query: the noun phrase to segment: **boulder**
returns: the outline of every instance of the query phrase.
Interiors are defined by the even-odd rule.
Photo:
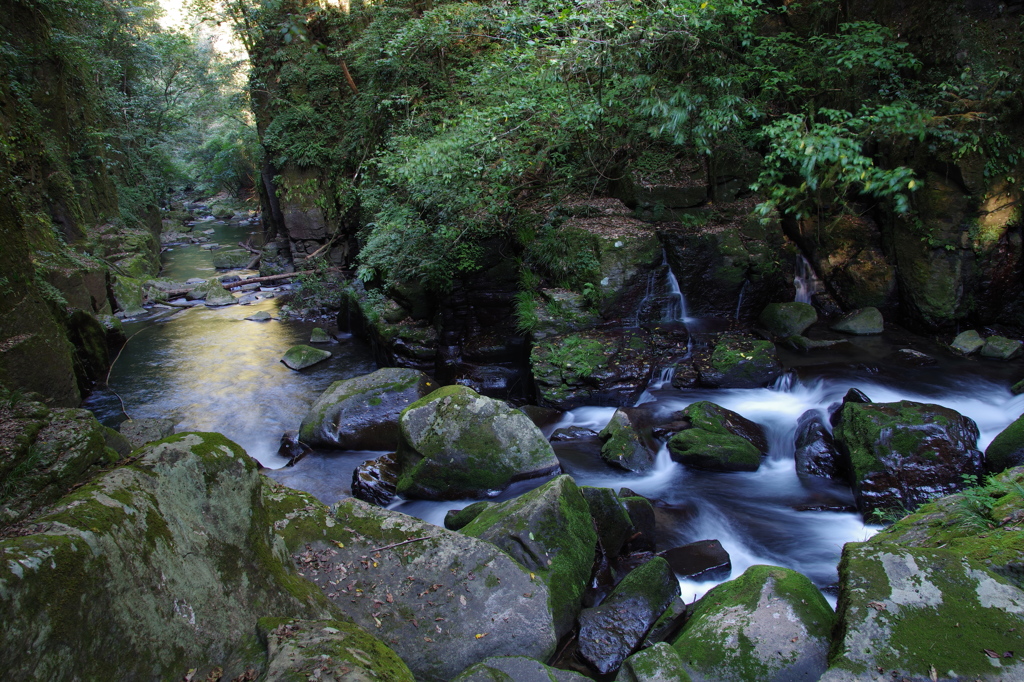
[[[364,461],[354,469],[351,488],[353,497],[383,507],[388,505],[395,497],[398,471],[394,455],[389,453],[376,458]]]
[[[505,656],[503,657],[492,657],[471,666],[451,680],[451,682],[588,682],[588,678],[574,672],[550,667],[532,659],[521,656]]]
[[[396,450],[399,440],[399,420],[402,410],[426,395],[436,387],[425,374],[417,370],[401,368],[384,368],[366,375],[335,382],[314,402],[300,424],[300,438],[311,446],[357,450]]]
[[[660,557],[655,557],[629,573],[600,605],[583,611],[579,617],[578,653],[600,674],[608,674],[619,668],[628,655],[638,648],[646,634],[674,599],[680,596],[680,586],[668,563]]]
[[[817,313],[814,307],[808,303],[794,302],[771,303],[763,310],[758,319],[759,323],[776,336],[785,338],[796,335],[802,335],[805,330],[817,321]]]
[[[704,357],[698,355],[697,364],[701,385],[713,388],[757,388],[767,386],[780,376],[783,372],[774,344],[768,341],[738,335],[726,334],[718,338],[711,355]]]
[[[731,573],[732,567],[730,556],[718,540],[713,539],[690,543],[661,552],[659,556],[667,560],[673,571],[679,577],[684,579],[706,581],[727,579]]]
[[[840,469],[841,455],[836,447],[831,433],[826,426],[819,411],[815,409],[804,412],[797,422],[795,445],[795,460],[797,474],[802,477],[813,476],[831,479],[845,479]]]
[[[313,451],[311,448],[300,440],[297,430],[288,430],[282,434],[279,442],[278,455],[288,460],[284,467],[292,467]]]
[[[331,343],[333,340],[331,336],[323,329],[319,327],[314,327],[311,333],[310,343]]]
[[[314,679],[335,680],[379,680],[383,682],[415,682],[410,670],[394,651],[353,623],[339,620],[305,620],[282,618],[263,618],[258,622],[260,636],[267,646],[267,664],[264,680]]]
[[[297,345],[290,348],[280,360],[291,369],[298,371],[310,367],[331,357],[333,353],[304,345]]]
[[[1024,380],[1020,380],[1013,385],[1010,390],[1013,395],[1019,395],[1024,394]]]
[[[461,386],[449,386],[440,389],[413,403],[401,413],[398,457],[400,472],[397,490],[403,496],[430,499],[454,499],[485,496],[501,490],[514,481],[552,474],[560,467],[548,440],[526,415],[501,401],[481,396],[471,389]]]
[[[616,682],[691,682],[691,678],[687,672],[678,654],[672,646],[664,642],[659,642],[630,656],[623,664],[616,678]]]
[[[653,552],[656,548],[656,518],[653,506],[649,500],[623,488],[620,492],[619,498],[629,517],[631,524],[631,528],[628,542],[619,553],[623,554],[629,554],[637,552]]]
[[[632,533],[633,524],[628,513],[613,489],[583,486],[579,489],[588,505],[589,510],[594,522],[598,537],[608,559],[615,559]]]
[[[960,679],[992,681],[1024,679],[1024,664],[1018,656],[1024,619],[1024,591],[952,550],[923,549],[849,542],[844,548],[840,568],[840,592],[837,613],[839,624],[828,670],[821,678],[822,682],[852,682],[866,679],[869,672],[884,671],[886,679],[929,679]]]
[[[148,443],[160,440],[174,433],[175,420],[168,418],[139,418],[127,420],[118,425],[118,429],[131,445],[133,449],[141,447]]]
[[[958,334],[949,346],[955,352],[962,355],[971,355],[980,351],[985,345],[985,341],[976,330],[968,330]]]
[[[478,501],[462,509],[450,510],[446,513],[444,521],[444,527],[450,530],[457,531],[462,529],[476,518],[482,512],[492,503],[485,501]]]
[[[253,254],[246,250],[242,249],[217,249],[212,251],[212,260],[214,268],[219,269],[236,269],[245,268],[253,258]]]
[[[964,475],[976,476],[982,473],[983,454],[976,448],[979,431],[974,421],[951,409],[937,405],[902,401],[896,403],[866,403],[846,402],[836,414],[834,439],[843,457],[842,467],[848,474],[858,508],[864,515],[879,509],[913,509],[927,500],[957,491],[964,487]]]
[[[991,336],[986,339],[984,347],[981,350],[981,356],[1001,360],[1010,360],[1019,356],[1024,348],[1024,342],[1001,336]]]
[[[847,340],[834,340],[812,339],[799,335],[794,335],[786,338],[781,342],[785,345],[799,352],[808,352],[820,349],[830,348],[843,343],[847,343]]]
[[[750,680],[816,680],[825,670],[834,616],[831,608],[816,587],[803,575],[781,567],[757,565],[749,568],[740,577],[713,588],[698,603],[679,636],[672,643],[693,679],[721,682],[738,682]]]
[[[1024,414],[1008,426],[994,438],[985,451],[985,468],[988,473],[997,473],[1010,468],[1024,465]]]
[[[629,408],[619,408],[599,435],[603,443],[600,457],[610,464],[619,468],[634,472],[643,472],[650,468],[655,460],[655,453],[645,443],[631,417],[634,416]]]
[[[571,477],[562,475],[516,499],[490,506],[462,529],[462,533],[494,544],[521,565],[540,576],[550,588],[550,607],[557,636],[561,637],[572,629],[593,569],[597,537],[586,500]]]
[[[830,326],[832,330],[855,335],[866,335],[879,334],[884,331],[883,319],[880,311],[872,306],[855,310],[847,314]]]
[[[676,434],[668,441],[668,447],[673,459],[689,467],[714,471],[756,471],[760,465],[761,456],[767,453],[768,445],[763,431],[760,426],[736,413],[707,401],[700,401],[689,406],[682,413],[692,422],[692,427]]]
[[[266,311],[259,311],[243,319],[253,321],[269,321],[273,319],[272,315]]]

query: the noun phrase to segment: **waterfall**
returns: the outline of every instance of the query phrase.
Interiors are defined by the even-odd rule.
[[[744,281],[739,294],[737,305],[734,316],[735,321],[740,319],[745,292],[747,291],[750,281],[745,279]]]
[[[676,277],[670,266],[668,266],[666,259],[667,273],[667,278],[669,289],[669,301],[665,313],[665,320],[670,321],[688,322],[691,318],[687,314],[686,302]]]
[[[794,281],[794,286],[796,290],[794,302],[810,303],[814,294],[823,291],[823,286],[813,269],[810,263],[802,253],[797,254]]]

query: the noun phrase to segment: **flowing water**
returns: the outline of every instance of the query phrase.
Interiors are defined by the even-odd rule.
[[[1021,365],[952,357],[926,340],[892,331],[880,336],[859,338],[818,355],[781,354],[790,372],[769,389],[672,389],[670,369],[658,372],[640,400],[659,413],[673,413],[698,400],[711,400],[763,425],[770,439],[770,452],[758,472],[721,474],[689,470],[672,461],[663,446],[652,469],[641,475],[610,469],[599,457],[600,442],[595,438],[553,444],[564,469],[582,485],[628,488],[655,501],[660,550],[701,539],[717,538],[731,555],[734,578],[755,562],[782,565],[802,572],[825,590],[836,581],[836,567],[844,542],[864,540],[876,530],[854,513],[815,510],[845,508],[852,504],[850,489],[825,482],[804,482],[796,476],[793,458],[796,421],[806,409],[825,411],[854,386],[879,403],[904,399],[942,404],[975,419],[981,431],[980,448],[1024,411],[1024,396],[1013,396],[1008,388],[1022,371]],[[296,321],[253,322],[242,319],[260,309],[278,315],[278,297],[247,305],[213,309],[199,307],[173,313],[159,321],[126,325],[131,338],[111,372],[110,389],[95,392],[87,403],[108,425],[124,419],[118,394],[131,417],[172,417],[180,430],[213,430],[226,434],[269,468],[285,464],[276,452],[281,433],[296,428],[311,402],[334,381],[375,370],[369,350],[357,340],[345,339],[328,348],[335,354],[329,361],[297,373],[278,362],[289,346],[307,341],[313,324]],[[376,452],[329,453],[307,455],[297,466],[270,472],[271,476],[331,503],[348,494],[353,468]],[[193,245],[169,251],[165,274],[176,279],[214,275],[209,253]],[[586,407],[570,411],[547,431],[575,424],[598,432],[611,418],[614,408]],[[441,525],[446,511],[465,506],[468,501],[438,502],[398,501],[391,507]],[[714,327],[714,321],[687,317],[685,301],[673,274],[668,273],[672,304],[665,317],[683,321],[693,330]],[[936,356],[938,365],[912,368],[895,360],[892,351],[909,346]],[[226,245],[246,237],[246,226],[218,226],[213,237]],[[694,599],[715,584],[683,582],[684,598]],[[494,499],[509,499],[543,482],[526,480]]]

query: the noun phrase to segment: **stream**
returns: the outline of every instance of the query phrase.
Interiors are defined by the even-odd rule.
[[[842,544],[866,539],[879,528],[865,524],[858,513],[821,510],[848,508],[854,503],[850,489],[823,481],[812,483],[797,478],[793,455],[797,419],[808,409],[825,411],[854,386],[877,402],[908,400],[941,404],[974,419],[980,428],[980,449],[1024,411],[1024,395],[1012,396],[1009,386],[1021,371],[1021,364],[958,358],[926,339],[895,330],[877,336],[856,337],[833,349],[802,355],[780,349],[780,359],[789,371],[771,387],[758,389],[673,389],[669,372],[660,372],[640,400],[658,412],[671,413],[699,400],[711,400],[764,426],[772,447],[758,472],[722,474],[689,470],[672,461],[663,446],[651,471],[638,475],[611,469],[599,458],[600,442],[595,438],[552,443],[564,469],[581,485],[628,488],[655,501],[659,550],[705,539],[718,539],[731,556],[733,578],[753,564],[764,563],[786,566],[807,575],[831,601]],[[171,417],[179,430],[219,431],[240,444],[280,482],[308,491],[330,505],[349,494],[353,468],[379,452],[314,452],[289,469],[276,451],[282,433],[296,428],[312,402],[333,382],[376,370],[369,347],[345,336],[327,348],[334,355],[327,361],[298,373],[278,362],[289,346],[308,342],[314,323],[287,319],[258,322],[243,319],[262,309],[279,318],[280,289],[268,286],[264,299],[245,306],[169,308],[156,320],[125,323],[128,341],[112,369],[108,387],[94,391],[84,404],[110,427],[130,417]],[[164,253],[164,276],[178,280],[216,275],[210,253],[199,245],[175,245]],[[598,431],[610,420],[615,408],[583,407],[568,412],[545,432],[573,425]],[[396,501],[390,507],[442,526],[446,511],[466,506],[467,502]],[[236,222],[211,222],[195,229],[213,229],[211,240],[228,246],[258,234],[258,227]],[[933,355],[936,365],[911,366],[891,354],[905,347]],[[681,296],[670,315],[684,321],[698,340],[703,326],[715,323],[687,317]],[[684,599],[691,602],[719,582],[681,582]],[[508,499],[544,482],[537,480],[517,483],[494,499]],[[800,288],[803,297],[816,283]]]

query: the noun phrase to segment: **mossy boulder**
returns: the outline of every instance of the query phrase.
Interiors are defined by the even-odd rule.
[[[877,308],[868,307],[855,310],[845,315],[831,326],[832,330],[855,335],[868,335],[879,334],[884,331],[884,324],[882,314]]]
[[[980,351],[985,345],[985,341],[976,330],[968,330],[958,334],[950,344],[950,348],[955,352],[962,355],[971,355]]]
[[[333,338],[322,328],[316,326],[311,332],[310,343],[316,343],[320,344],[333,342]]]
[[[634,415],[630,409],[619,408],[599,435],[602,441],[601,454],[602,459],[612,465],[627,471],[642,472],[650,468],[655,460],[655,453],[646,443],[633,420]]]
[[[250,315],[243,319],[250,321],[265,322],[274,319],[270,313],[266,311],[258,311]]]
[[[491,503],[486,501],[479,501],[469,505],[464,508],[450,511],[446,513],[444,520],[444,527],[450,530],[457,531],[463,528],[479,516]]]
[[[600,605],[583,611],[579,617],[578,653],[600,674],[608,674],[619,668],[628,655],[638,648],[646,634],[674,599],[680,597],[680,586],[667,561],[660,557],[655,557],[628,573]]]
[[[223,287],[220,283],[215,280],[211,280],[211,283],[207,289],[205,297],[203,300],[204,304],[209,307],[218,307],[237,304],[237,300],[232,293]]]
[[[550,667],[532,659],[521,656],[491,657],[468,668],[457,676],[452,678],[451,682],[587,682],[589,678],[575,672]]]
[[[1010,360],[1019,356],[1024,348],[1024,342],[1018,340],[996,335],[987,338],[980,352],[980,356],[1000,360]]]
[[[681,659],[673,647],[665,642],[659,642],[630,656],[623,664],[616,678],[616,682],[691,682],[691,678],[684,667]]]
[[[927,500],[957,491],[964,487],[964,475],[975,476],[982,474],[983,455],[977,448],[978,428],[974,421],[949,408],[909,401],[894,403],[867,403],[847,401],[834,416],[834,439],[842,457],[842,466],[853,489],[858,509],[866,515],[877,509],[913,509]]]
[[[310,446],[357,450],[396,450],[399,440],[399,417],[405,408],[429,394],[436,387],[425,374],[417,370],[400,368],[384,368],[366,375],[335,382],[316,400],[302,420],[299,431],[299,439]]]
[[[332,356],[331,352],[304,345],[297,345],[290,348],[280,361],[290,368],[297,371],[307,368],[325,360]]]
[[[781,567],[758,565],[749,568],[738,578],[715,587],[698,602],[682,631],[672,644],[693,679],[702,681],[733,682],[816,679],[825,671],[834,616],[831,608],[816,587],[803,575]]]
[[[571,477],[563,475],[513,500],[489,506],[461,531],[466,535],[482,539],[494,544],[523,566],[543,579],[550,588],[550,607],[557,635],[561,637],[572,629],[593,568],[597,538],[586,501]]]
[[[338,504],[336,515],[323,517],[324,505],[310,504],[314,518],[300,521],[302,512],[286,527],[288,548],[301,574],[315,583],[323,593],[357,623],[389,645],[409,667],[416,679],[426,682],[445,682],[466,668],[489,657],[520,655],[543,661],[553,653],[557,641],[551,615],[547,585],[492,544],[350,498]]]
[[[1024,414],[1008,426],[994,438],[985,451],[985,469],[991,473],[997,473],[1010,468],[1024,465]]]
[[[212,252],[212,262],[215,269],[236,269],[245,268],[253,258],[253,254],[246,250],[242,249],[217,249]]]
[[[761,457],[767,453],[768,445],[763,430],[760,426],[736,413],[708,401],[700,401],[689,406],[683,411],[683,416],[689,420],[692,426],[673,435],[667,444],[673,460],[693,468],[715,471],[756,471],[760,465]]]
[[[600,543],[609,559],[615,559],[632,533],[633,524],[628,513],[614,490],[609,488],[582,486],[580,490],[586,501],[597,532]]]
[[[740,335],[726,334],[718,338],[712,351],[709,356],[699,356],[696,362],[701,385],[713,388],[757,388],[767,386],[782,374],[782,367],[778,359],[776,348],[772,342]]]
[[[481,396],[465,386],[449,386],[437,390],[409,406],[401,413],[399,447],[397,452],[400,471],[397,490],[400,495],[429,499],[453,499],[484,496],[503,489],[514,481],[553,473],[559,469],[559,464],[549,443],[542,433],[525,414],[501,401]]]
[[[4,652],[5,675],[26,680],[45,670],[48,679],[178,679],[197,666],[203,678],[212,666],[221,667],[227,679],[264,665],[264,653],[256,635],[256,621],[263,616],[330,618],[340,615],[321,594],[284,565],[269,540],[272,521],[262,501],[263,487],[256,463],[237,445],[217,434],[179,434],[147,446],[133,464],[117,468],[61,499],[55,508],[38,518],[28,533],[0,540],[0,651]]]
[[[759,323],[776,336],[783,338],[803,334],[805,330],[817,321],[817,312],[813,306],[807,303],[795,302],[787,302],[783,303],[772,303],[765,307],[758,319]]]
[[[140,418],[126,420],[117,426],[120,432],[134,448],[138,448],[148,443],[160,440],[173,434],[176,420],[167,418]]]
[[[983,680],[992,682],[1024,678],[1024,665],[1018,655],[1024,622],[1024,591],[953,550],[924,549],[850,542],[845,547],[840,565],[840,593],[837,610],[838,624],[828,672],[821,678],[822,682],[849,682],[871,678],[879,669],[896,679],[926,680],[930,678]],[[991,658],[985,650],[994,652],[999,658]]]

